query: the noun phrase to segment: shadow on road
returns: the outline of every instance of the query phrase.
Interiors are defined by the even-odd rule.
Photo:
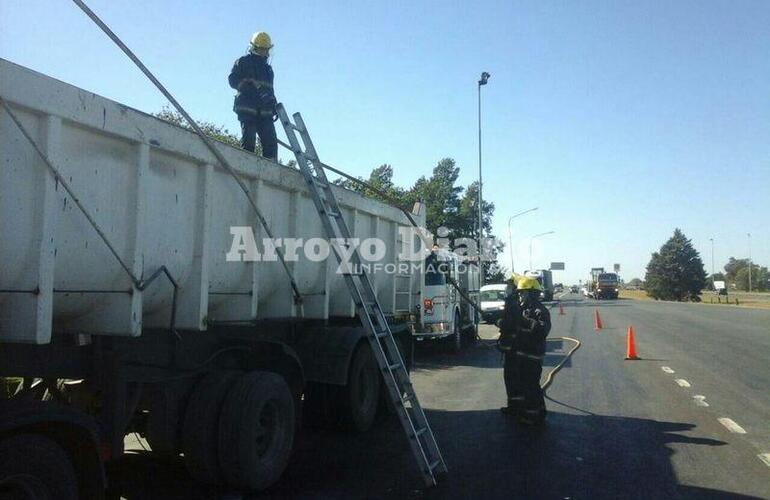
[[[587,414],[550,413],[548,426],[541,430],[523,429],[496,410],[470,411],[429,410],[428,415],[450,471],[435,488],[424,490],[419,476],[415,473],[412,457],[395,419],[381,421],[377,429],[361,436],[329,431],[302,432],[291,462],[281,481],[270,490],[247,498],[492,498],[748,498],[729,492],[679,485],[671,465],[669,443],[683,443],[690,446],[720,446],[724,442],[694,435],[695,428],[693,424]],[[158,462],[146,454],[126,458],[111,474],[113,488],[128,500],[168,499],[239,498],[195,485],[187,475],[180,461]]]
[[[472,345],[466,347],[460,354],[454,354],[447,352],[446,348],[437,342],[424,342],[415,346],[415,358],[412,370],[416,371],[442,369],[461,366],[465,367],[486,368],[501,368],[503,364],[502,354],[497,348],[497,340],[485,339],[479,339]],[[554,366],[562,361],[568,350],[563,341],[555,339],[548,339],[546,356],[543,363],[545,367]],[[564,367],[571,367],[571,360],[565,362]]]
[[[497,341],[489,339],[480,339],[467,346],[459,353],[455,354],[448,352],[446,344],[439,341],[426,341],[415,344],[415,359],[412,369],[416,371],[431,369],[441,369],[459,366],[482,368],[500,368],[502,355],[497,349]]]

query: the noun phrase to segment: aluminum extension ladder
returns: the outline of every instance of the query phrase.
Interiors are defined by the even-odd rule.
[[[426,485],[431,486],[437,484],[436,475],[448,471],[424,412],[419,402],[400,352],[380,305],[368,274],[364,271],[358,250],[349,251],[350,233],[328,179],[300,114],[293,114],[293,124],[282,104],[278,104],[277,112],[299,167],[312,195],[313,200],[338,261],[342,264],[340,244],[346,247],[351,255],[347,269],[342,269],[345,281],[355,304],[358,315],[366,331],[367,337],[384,379],[388,395],[396,410]],[[297,137],[296,132],[301,135],[304,151]]]

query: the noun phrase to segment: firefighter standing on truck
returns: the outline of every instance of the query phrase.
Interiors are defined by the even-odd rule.
[[[277,141],[273,118],[276,112],[277,101],[273,91],[274,76],[272,68],[268,62],[269,52],[273,46],[269,35],[263,31],[253,34],[250,43],[249,53],[235,61],[229,77],[229,85],[238,92],[235,98],[233,110],[237,115],[240,122],[242,131],[241,146],[246,150],[254,152],[256,144],[256,136],[259,136],[263,157],[277,160]]]
[[[519,277],[515,293],[511,293],[511,300],[506,300],[504,319],[501,325],[501,337],[500,346],[506,357],[504,372],[508,397],[508,406],[502,409],[504,413],[517,417],[518,422],[527,425],[539,425],[544,423],[546,415],[544,395],[540,385],[540,380],[546,347],[545,340],[551,328],[550,312],[540,301],[540,294],[542,288],[537,280],[529,277]],[[510,334],[514,334],[512,342],[503,341]]]

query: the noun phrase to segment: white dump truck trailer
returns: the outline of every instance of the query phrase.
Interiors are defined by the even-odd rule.
[[[102,464],[123,454],[126,433],[137,432],[146,437],[155,453],[182,454],[194,479],[258,490],[276,481],[286,466],[302,413],[361,432],[369,428],[384,402],[381,377],[335,258],[322,258],[323,228],[300,171],[218,142],[217,147],[246,186],[287,258],[288,273],[263,241],[266,236],[245,194],[192,132],[0,58],[0,310],[0,375],[5,393],[0,401],[0,485],[16,472],[18,481],[59,482],[56,498],[99,498],[102,494]],[[384,252],[370,273],[379,301],[408,363],[411,357],[411,332],[424,281],[419,266],[400,266],[402,246],[420,243],[400,230],[413,226],[401,210],[342,188],[335,188],[342,214],[356,239],[384,242]],[[425,211],[417,208],[411,218],[424,227]],[[258,245],[253,253],[246,245],[250,231]],[[301,300],[295,298],[288,275],[293,275]]]

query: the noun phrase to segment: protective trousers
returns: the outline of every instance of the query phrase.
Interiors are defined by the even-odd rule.
[[[265,116],[250,118],[241,122],[241,129],[242,133],[241,144],[242,148],[249,151],[254,152],[256,144],[256,136],[259,136],[263,157],[277,160],[277,137],[272,117]]]
[[[540,385],[540,380],[542,372],[543,356],[532,354],[522,351],[517,351],[516,355],[518,362],[518,371],[521,388],[522,402],[520,416],[528,420],[535,422],[540,422],[545,418],[546,412],[544,395]]]
[[[504,358],[504,380],[507,396],[507,406],[512,412],[518,415],[522,410],[524,399],[523,386],[521,380],[520,359],[515,350],[510,350],[505,353]]]

